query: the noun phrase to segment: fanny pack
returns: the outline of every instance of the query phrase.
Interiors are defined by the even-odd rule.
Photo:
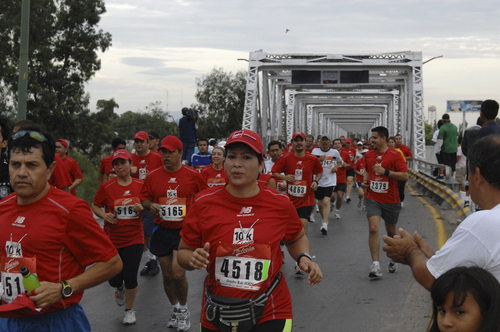
[[[218,329],[222,332],[246,332],[250,331],[260,318],[263,312],[268,299],[280,282],[283,274],[279,272],[266,292],[259,295],[254,299],[224,297],[211,294],[207,281],[205,284],[205,290],[206,302],[204,308],[205,314],[208,320]]]

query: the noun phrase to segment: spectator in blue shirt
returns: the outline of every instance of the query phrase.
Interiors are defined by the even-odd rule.
[[[191,160],[190,164],[191,166],[199,171],[205,166],[209,165],[211,161],[211,156],[208,152],[208,140],[204,138],[202,138],[198,140],[197,148],[198,146],[199,151],[198,153],[194,153]]]
[[[194,149],[197,141],[196,136],[196,131],[198,128],[198,121],[197,112],[192,109],[185,108],[182,109],[183,118],[179,119],[178,125],[180,134],[180,139],[183,145],[183,150],[182,161],[191,161],[191,157],[194,152]]]

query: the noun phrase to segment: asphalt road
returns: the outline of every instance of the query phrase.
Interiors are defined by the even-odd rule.
[[[401,265],[396,273],[389,274],[386,268],[389,260],[381,250],[381,262],[384,276],[378,280],[369,280],[368,276],[371,260],[368,245],[368,226],[365,213],[356,207],[356,198],[349,204],[344,204],[341,210],[341,220],[335,220],[332,213],[329,223],[328,235],[324,236],[320,233],[320,216],[316,213],[316,223],[310,223],[308,231],[311,245],[311,252],[322,269],[325,278],[320,285],[313,286],[307,285],[307,277],[294,275],[294,263],[291,257],[287,256],[282,269],[292,294],[294,319],[293,320],[293,331],[425,331],[429,320],[431,304],[429,293],[414,280],[409,267]],[[81,303],[86,312],[94,331],[162,331],[175,329],[165,329],[171,307],[161,285],[161,275],[144,277],[139,276],[139,289],[134,307],[137,312],[137,324],[129,326],[122,325],[123,309],[115,304],[113,289],[106,283],[86,291]],[[427,207],[418,199],[410,194],[408,189],[398,225],[411,232],[417,230],[436,250],[436,238],[435,223]],[[201,308],[202,286],[205,271],[187,272],[189,284],[189,294],[188,305],[190,309],[192,325],[190,331],[199,331],[199,320]],[[382,225],[381,237],[385,230]]]

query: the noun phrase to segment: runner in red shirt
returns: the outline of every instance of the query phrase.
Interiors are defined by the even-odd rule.
[[[356,176],[356,185],[358,189],[358,208],[361,208],[362,204],[364,209],[365,208],[363,204],[364,190],[362,187],[362,182],[364,181],[365,165],[366,165],[364,157],[365,155],[369,150],[365,149],[364,148],[361,152],[362,157],[357,160],[354,169],[357,175]]]
[[[388,237],[393,237],[396,233],[396,226],[401,208],[397,180],[408,181],[407,167],[402,156],[399,151],[387,147],[388,131],[386,127],[377,127],[372,130],[371,143],[374,149],[367,152],[365,156],[366,168],[362,185],[364,190],[366,191],[365,200],[369,225],[369,246],[373,262],[369,274],[369,279],[377,279],[382,277],[382,273],[379,260],[379,229],[381,216],[384,220]],[[388,268],[389,273],[394,273],[397,269],[397,264],[390,260]]]
[[[413,160],[413,155],[410,148],[406,145],[402,144],[402,138],[401,134],[397,134],[395,137],[396,149],[398,149],[403,153],[406,163],[409,161]],[[405,191],[406,181],[398,181],[398,186],[399,194],[402,205],[403,207],[403,202],[405,198]]]
[[[256,325],[245,326],[249,321],[225,318],[236,330],[278,332],[291,330],[292,320],[292,307],[291,298],[287,285],[281,272],[282,258],[279,242],[283,238],[292,257],[298,259],[301,268],[309,274],[308,282],[312,285],[319,283],[323,279],[319,266],[310,260],[309,249],[309,242],[303,230],[301,222],[294,207],[286,196],[266,187],[263,183],[259,184],[256,180],[264,166],[263,155],[264,151],[261,139],[257,134],[249,130],[242,130],[233,133],[228,139],[226,147],[226,168],[229,180],[228,185],[224,187],[214,187],[197,195],[193,207],[188,214],[181,234],[182,238],[178,253],[179,263],[189,270],[206,268],[208,274],[206,278],[207,291],[213,294],[209,303],[203,291],[201,322],[201,332],[219,331],[222,323],[218,318],[232,308],[226,308],[222,312],[218,308],[213,295],[241,300],[250,298],[254,299],[262,293],[269,292],[268,299],[263,301],[264,305],[262,315],[255,317]],[[281,280],[276,286],[272,287],[277,280]]]
[[[63,139],[58,139],[56,142],[56,152],[62,160],[70,176],[72,183],[69,187],[70,193],[76,197],[76,189],[83,181],[83,175],[79,166],[77,162],[72,158],[68,156],[68,149],[69,145],[67,141]]]
[[[123,270],[107,282],[116,289],[115,295],[117,304],[121,306],[126,305],[123,322],[124,325],[134,324],[137,320],[133,307],[138,285],[137,276],[144,246],[144,236],[141,212],[143,208],[140,202],[140,194],[144,181],[130,177],[130,170],[132,163],[130,153],[125,150],[118,150],[113,155],[113,164],[117,177],[107,181],[100,186],[91,206],[93,212],[104,220],[104,230],[117,249],[123,263]],[[104,206],[105,211],[101,210]]]
[[[208,187],[199,172],[181,163],[183,144],[177,137],[168,136],[162,140],[160,148],[164,166],[149,173],[141,192],[141,202],[145,209],[154,215],[155,226],[150,243],[150,249],[153,254],[158,256],[163,275],[163,283],[166,294],[172,306],[172,315],[166,327],[177,327],[177,331],[186,331],[190,328],[189,312],[187,305],[188,284],[184,268],[177,263],[177,253],[180,240],[180,234],[186,214],[190,209],[193,201],[194,195]]]
[[[343,200],[343,196],[346,191],[346,169],[351,166],[350,162],[350,158],[348,152],[342,150],[341,139],[335,139],[333,143],[333,148],[338,150],[341,156],[342,163],[337,170],[337,184],[335,188],[331,198],[331,202],[335,202],[335,207],[330,207],[334,212],[334,219],[341,219],[340,210],[342,206]]]
[[[112,154],[104,157],[101,162],[99,170],[99,174],[98,177],[100,186],[106,179],[110,179],[116,176],[112,164],[112,159],[113,153],[118,150],[126,148],[126,141],[122,138],[119,137],[112,140]]]
[[[315,203],[314,192],[318,188],[318,183],[323,173],[323,168],[318,158],[306,152],[305,147],[305,134],[301,132],[297,132],[292,135],[293,152],[283,156],[277,160],[272,169],[273,175],[279,180],[285,180],[287,183],[287,192],[299,215],[304,225],[304,231],[307,235],[307,227],[310,216]],[[315,180],[312,179],[315,174],[316,176]]]
[[[341,151],[348,154],[349,158],[349,162],[348,163],[350,166],[345,169],[346,171],[346,203],[350,203],[351,199],[350,197],[352,190],[353,186],[353,182],[355,175],[354,169],[353,167],[355,163],[356,151],[356,147],[352,145],[352,139],[348,137],[345,141],[345,146],[343,146]]]
[[[306,152],[311,153],[314,148],[314,136],[310,135],[307,135],[306,138],[305,148]]]
[[[206,167],[202,168],[200,173],[203,178],[209,187],[220,185],[225,185],[227,182],[227,176],[225,172],[224,163],[224,148],[219,146],[215,146],[213,150],[211,155],[212,163]]]
[[[2,271],[2,301],[7,304],[25,291],[20,270],[21,266],[25,266],[43,283],[28,296],[41,311],[31,317],[11,318],[0,318],[0,331],[15,331],[26,330],[28,319],[31,327],[50,327],[60,331],[90,331],[90,325],[80,304],[84,290],[106,281],[121,270],[122,264],[117,252],[94,218],[86,202],[49,185],[48,178],[56,166],[54,162],[55,143],[51,135],[36,126],[26,126],[15,134],[9,142],[9,174],[14,192],[0,201],[0,256]]]
[[[143,131],[138,131],[134,137],[134,145],[136,152],[131,155],[132,159],[132,164],[131,171],[133,177],[145,180],[149,172],[154,170],[163,166],[162,158],[156,153],[149,150],[149,135]],[[153,276],[157,275],[160,271],[156,257],[149,251],[149,243],[155,226],[154,221],[154,216],[146,211],[142,211],[142,218],[145,236],[144,251],[144,256],[149,260],[140,272],[141,276],[151,275]]]

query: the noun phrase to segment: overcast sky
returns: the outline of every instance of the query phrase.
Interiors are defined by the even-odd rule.
[[[112,48],[101,54],[102,68],[86,87],[91,96],[90,110],[94,111],[97,100],[114,98],[120,106],[118,112],[143,110],[150,102],[161,101],[165,110],[169,110],[177,120],[180,109],[195,103],[196,79],[208,73],[215,67],[221,67],[226,71],[247,70],[248,63],[236,59],[248,58],[249,52],[260,49],[269,53],[371,54],[401,51],[422,51],[424,61],[440,54],[445,57],[424,64],[424,107],[426,116],[429,105],[437,106],[438,118],[446,110],[446,100],[469,100],[500,99],[500,6],[492,0],[454,1],[380,1],[354,0],[339,2],[330,0],[288,1],[266,0],[241,1],[237,0],[197,1],[167,0],[155,1],[107,0],[106,4],[107,12],[101,19],[100,28],[112,34]],[[460,114],[452,114],[452,121],[457,124],[462,121]],[[471,114],[467,121],[473,121],[479,114]]]

